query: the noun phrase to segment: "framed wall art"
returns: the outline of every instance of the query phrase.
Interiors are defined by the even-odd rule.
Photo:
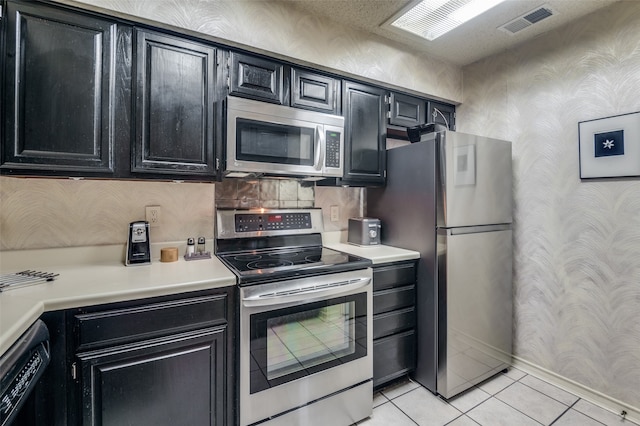
[[[626,114],[579,122],[579,145],[580,179],[627,177],[640,176],[640,112]]]

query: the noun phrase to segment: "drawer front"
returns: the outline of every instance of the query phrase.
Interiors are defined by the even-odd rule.
[[[373,321],[373,339],[377,339],[415,327],[416,320],[414,307],[410,307],[408,308],[379,314],[374,316]]]
[[[374,315],[398,309],[415,306],[415,284],[403,287],[374,292],[373,297],[373,313]]]
[[[416,271],[415,262],[408,262],[404,263],[387,265],[373,268],[374,291],[416,283]]]
[[[389,381],[399,377],[411,371],[415,368],[416,360],[416,345],[415,332],[412,330],[407,332],[391,336],[375,341],[373,345],[373,386],[377,387]]]
[[[225,323],[227,315],[227,294],[219,294],[136,306],[119,309],[112,309],[96,312],[75,314],[75,325],[77,329],[78,345],[79,350],[101,346],[119,344],[188,331]]]

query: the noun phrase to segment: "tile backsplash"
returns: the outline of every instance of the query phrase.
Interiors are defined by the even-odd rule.
[[[362,216],[363,207],[362,202],[362,189],[358,188],[315,186],[313,182],[309,182],[290,179],[258,179],[254,180],[232,179],[228,179],[216,184],[216,208],[322,208],[324,227],[325,231],[337,231],[346,229],[350,217]],[[330,206],[339,206],[339,220],[335,222],[330,221]]]
[[[216,199],[216,207],[223,208],[305,208],[314,207],[314,186],[312,182],[304,182],[291,179],[266,179],[246,180],[229,178],[217,184]]]

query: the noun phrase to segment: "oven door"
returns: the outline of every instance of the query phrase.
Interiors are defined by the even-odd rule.
[[[370,269],[361,270],[245,287],[241,287],[240,398],[240,425],[248,425],[294,409],[304,409],[309,403],[372,380],[372,273]],[[361,410],[371,410],[371,400]]]

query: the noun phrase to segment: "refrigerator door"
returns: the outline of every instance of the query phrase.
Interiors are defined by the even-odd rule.
[[[501,371],[511,364],[512,344],[512,232],[509,225],[489,227],[476,227],[438,230],[437,244],[439,305],[438,314],[438,351],[437,392],[446,398],[450,398]],[[488,228],[491,232],[476,232]]]
[[[437,133],[438,145],[438,227],[453,227],[508,223],[512,223],[512,159],[510,142],[450,131]]]

